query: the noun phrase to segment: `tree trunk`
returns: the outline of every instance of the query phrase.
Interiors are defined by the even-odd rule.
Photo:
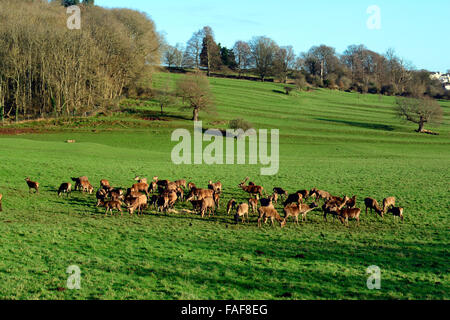
[[[160,104],[161,111],[161,115],[165,114],[163,112],[163,104]]]
[[[191,120],[195,121],[198,121],[199,111],[199,109],[198,108],[194,108],[193,111],[193,119]]]
[[[423,133],[424,127],[425,122],[422,120],[420,120],[419,125],[419,127],[417,131],[417,132],[421,133],[422,131]]]

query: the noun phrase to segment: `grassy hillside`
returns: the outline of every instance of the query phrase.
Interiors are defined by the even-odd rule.
[[[169,140],[175,128],[192,128],[189,113],[173,106],[163,118],[158,115],[158,105],[153,101],[124,101],[125,112],[107,117],[81,119],[73,124],[54,121],[27,122],[14,127],[0,128],[0,193],[4,194],[3,211],[0,215],[0,298],[9,299],[448,299],[450,286],[448,271],[449,223],[450,103],[441,101],[445,114],[443,126],[431,129],[441,132],[438,137],[414,133],[416,126],[399,122],[393,111],[394,98],[319,90],[285,95],[280,84],[221,79],[210,79],[217,104],[217,115],[201,115],[205,127],[227,127],[224,121],[241,117],[253,123],[256,128],[280,129],[280,171],[275,177],[259,176],[260,166],[243,165],[227,166],[176,166],[171,163],[170,153],[175,144]],[[331,218],[325,223],[320,211],[310,212],[307,222],[298,227],[291,223],[285,229],[266,227],[258,230],[254,214],[249,225],[235,225],[231,216],[227,216],[223,207],[231,197],[246,202],[247,196],[236,186],[246,175],[269,191],[277,185],[291,191],[316,187],[338,195],[358,195],[358,207],[363,207],[362,199],[369,195],[381,201],[385,196],[396,196],[398,204],[405,208],[405,223],[395,223],[392,215],[383,219],[363,214],[359,228],[352,221],[347,229]],[[130,187],[135,175],[175,180],[183,178],[205,188],[209,179],[222,181],[225,190],[221,209],[215,217],[207,218],[185,214],[162,214],[149,211],[144,217],[104,217],[103,210],[95,208],[95,197],[74,192],[71,198],[56,197],[58,184],[86,174],[96,187],[100,179],[108,178],[114,186]],[[77,264],[81,269],[81,291],[57,290],[66,286],[66,268]],[[381,290],[368,291],[366,269],[370,265],[380,266],[382,274]],[[28,176],[42,184],[40,195],[29,194],[24,179]],[[154,85],[160,86],[167,74],[157,74]],[[178,204],[177,209],[190,208],[189,204]],[[78,140],[75,144],[64,143],[68,139]]]

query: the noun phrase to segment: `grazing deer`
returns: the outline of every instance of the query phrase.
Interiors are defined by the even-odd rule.
[[[75,182],[74,190],[76,191],[78,190],[82,191],[82,181],[89,182],[87,177],[85,176],[81,176],[83,177],[75,178],[71,178],[72,181]]]
[[[302,222],[306,221],[306,217],[308,213],[318,207],[318,206],[315,202],[310,205],[304,204],[291,204],[285,207],[284,209],[285,217],[281,225],[282,228],[284,228],[286,224],[289,217],[293,217],[295,219],[295,223],[299,226],[299,221],[298,221],[300,213],[302,216]]]
[[[257,210],[259,211],[258,226],[258,227],[262,228],[262,222],[263,218],[264,220],[265,225],[270,217],[272,224],[272,228],[274,225],[274,221],[276,220],[282,224],[283,220],[277,211],[277,210],[271,207],[261,207]]]
[[[123,217],[122,207],[121,209],[122,203],[119,199],[119,201],[117,201],[112,200],[105,203],[106,210],[105,215],[107,217],[108,211],[111,212],[111,217],[113,214],[113,210],[116,210],[120,212]]]
[[[94,190],[93,186],[87,181],[81,181],[82,192],[88,192],[86,193],[92,194]]]
[[[103,206],[105,205],[105,201],[107,196],[107,191],[103,189],[99,189],[96,194],[97,202],[96,207]]]
[[[3,196],[0,192],[0,212],[4,211],[2,209],[2,200]]]
[[[39,183],[37,182],[31,181],[28,177],[24,180],[26,181],[29,188],[29,190],[30,194],[32,189],[34,189],[38,195],[39,193]]]
[[[138,215],[142,215],[144,210],[148,207],[148,203],[147,198],[146,196],[141,194],[138,198],[133,198],[132,202],[129,204],[127,208],[130,215],[134,215],[133,214],[136,210],[138,213]]]
[[[278,204],[278,196],[280,196],[276,193],[274,193],[271,195],[272,201],[276,204]]]
[[[249,205],[246,203],[242,203],[236,208],[235,221],[237,223],[239,222],[239,218],[242,217],[242,223],[246,222],[245,221],[245,219],[247,219],[247,223],[249,223]]]
[[[213,198],[208,197],[201,200],[202,201],[201,206],[201,213],[202,219],[207,211],[208,213],[209,211],[209,217],[211,216],[211,212],[214,215],[216,207],[215,202]]]
[[[404,217],[403,212],[404,212],[404,208],[400,207],[390,207],[388,210],[388,212],[392,213],[394,217],[395,218],[399,218],[403,221],[404,221]]]
[[[355,219],[357,222],[357,226],[359,226],[360,220],[361,209],[357,208],[349,209],[345,208],[347,209],[336,210],[336,212],[341,222],[347,226],[348,228],[349,224],[349,219]]]
[[[388,197],[383,200],[383,211],[385,214],[390,207],[395,207],[396,202],[396,198],[394,197]]]
[[[324,220],[327,221],[327,214],[331,214],[334,216],[338,215],[337,214],[337,210],[341,210],[347,203],[350,200],[346,195],[342,201],[336,200],[330,200],[326,201],[322,207],[322,209],[324,213]]]
[[[372,198],[366,198],[364,199],[366,215],[368,214],[368,209],[370,209],[371,213],[372,213],[374,209],[376,213],[378,213],[383,219],[384,214],[383,209],[379,207],[377,200]]]
[[[117,189],[119,188],[112,189],[112,188],[108,191],[107,195],[112,199],[110,200],[124,200],[124,194],[122,189]],[[130,190],[130,193],[132,193],[134,192]]]
[[[70,183],[62,183],[59,188],[58,192],[58,196],[61,196],[62,193],[66,193],[67,196],[69,196],[71,192],[72,186],[72,184]]]
[[[245,184],[249,179],[249,177],[245,177],[247,178],[239,184],[238,187],[239,187],[246,192],[253,196],[254,194],[258,199],[258,196],[261,197],[263,196],[263,192],[264,188],[261,186],[254,185],[250,185],[250,184],[246,186]]]
[[[227,214],[229,215],[232,210],[235,210],[237,204],[235,200],[236,199],[232,199],[228,202],[227,207]]]
[[[248,204],[251,209],[252,209],[252,213],[256,213],[258,209],[258,200],[259,199],[251,198],[248,200]]]

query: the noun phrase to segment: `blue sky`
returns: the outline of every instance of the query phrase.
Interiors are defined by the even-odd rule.
[[[349,44],[363,44],[372,50],[383,53],[389,48],[394,48],[398,55],[413,63],[416,68],[423,68],[433,71],[445,71],[450,69],[450,0],[430,0],[426,1],[412,0],[344,0],[340,1],[322,0],[229,0],[225,1],[203,0],[96,0],[96,4],[105,7],[126,7],[145,12],[155,21],[158,31],[164,32],[169,43],[174,45],[178,42],[185,43],[194,32],[206,25],[211,26],[215,33],[216,41],[231,48],[236,40],[248,40],[255,36],[263,35],[272,38],[280,45],[292,45],[297,53],[305,51],[314,45],[326,44],[335,48],[341,54]],[[370,16],[367,12],[367,8],[372,5],[377,5],[381,11],[381,30],[369,29],[366,24]]]

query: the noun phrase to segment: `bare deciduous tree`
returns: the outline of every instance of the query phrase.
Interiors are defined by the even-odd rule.
[[[188,105],[183,108],[192,109],[193,115],[192,121],[198,121],[199,113],[200,111],[211,112],[215,111],[213,95],[210,90],[208,78],[199,72],[193,74],[189,74],[184,76],[178,80],[177,85],[177,95],[182,98],[183,102]]]
[[[412,122],[419,125],[419,127],[416,131],[420,133],[429,132],[424,129],[425,123],[431,123],[440,124],[443,114],[442,108],[436,100],[425,97],[420,99],[414,98],[397,98],[396,103],[396,111],[399,116],[407,121]]]
[[[247,42],[241,41],[237,41],[234,46],[233,49],[236,59],[237,66],[239,77],[241,77],[242,73],[246,70],[248,69],[251,64],[251,51],[250,47]]]
[[[278,47],[276,43],[272,39],[262,36],[258,37],[254,37],[249,43],[255,68],[257,73],[260,77],[262,81],[271,73],[275,57]]]

